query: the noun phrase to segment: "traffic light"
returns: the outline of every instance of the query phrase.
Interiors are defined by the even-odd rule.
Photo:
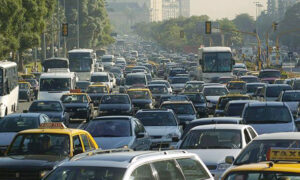
[[[67,37],[68,35],[68,23],[64,23],[63,25],[62,23],[62,36]]]
[[[278,23],[274,22],[273,21],[272,27],[274,31],[276,31],[278,26]]]
[[[183,30],[181,30],[180,33],[180,38],[184,38],[185,35]]]
[[[211,22],[212,21],[206,21],[205,24],[205,34],[211,34],[212,32],[212,26],[210,25],[212,25]]]

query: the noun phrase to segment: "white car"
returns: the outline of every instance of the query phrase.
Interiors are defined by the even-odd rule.
[[[93,83],[102,83],[108,86],[110,88],[108,89],[113,89],[114,85],[114,81],[113,80],[108,72],[95,72],[93,73],[92,73],[90,81]]]
[[[220,97],[225,95],[229,93],[228,89],[223,85],[214,85],[210,86],[204,86],[202,91],[204,95],[205,96],[208,103],[208,107],[210,111],[210,113],[214,113],[214,111],[216,107],[216,105]]]
[[[139,110],[136,114],[136,118],[137,118],[141,121],[145,128],[151,138],[152,142],[151,148],[158,149],[167,149],[176,145],[180,138],[182,134],[182,129],[179,125],[179,123],[173,110],[167,109],[154,109],[150,110]]]
[[[150,84],[165,84],[167,87],[169,94],[172,94],[172,88],[170,84],[167,80],[152,80]]]
[[[236,157],[246,145],[252,141],[257,135],[256,131],[252,127],[248,125],[232,124],[215,124],[213,125],[205,125],[199,126],[192,128],[189,132],[185,137],[182,142],[179,146],[179,149],[183,149],[189,152],[197,154],[201,158],[215,178],[217,180],[225,170],[230,167],[230,164],[225,163],[225,157],[227,156]]]

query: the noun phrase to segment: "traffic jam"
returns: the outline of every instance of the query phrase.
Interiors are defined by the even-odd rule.
[[[128,41],[126,46],[113,44],[107,50],[75,49],[68,52],[68,58],[47,58],[42,64],[42,72],[18,73],[16,62],[0,61],[1,90],[0,121],[0,180],[175,180],[223,179],[228,180],[279,180],[300,179],[300,133],[297,132],[300,127],[299,115],[300,89],[300,78],[290,78],[283,76],[279,69],[263,69],[251,72],[243,61],[236,60],[234,51],[228,47],[207,47],[199,48],[199,54],[182,54],[163,51],[151,42]]]

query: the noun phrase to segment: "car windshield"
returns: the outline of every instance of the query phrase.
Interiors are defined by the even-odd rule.
[[[95,120],[90,122],[87,126],[85,130],[89,132],[93,137],[127,137],[131,136],[131,130],[130,121],[128,120],[119,120],[115,119],[113,120]]]
[[[172,109],[177,115],[181,114],[185,114],[194,115],[196,113],[192,105],[193,104],[164,104],[160,107],[166,109]]]
[[[39,81],[41,81],[40,86],[40,91],[69,91],[71,87],[71,79],[69,78],[44,78]]]
[[[125,85],[129,85],[140,84],[146,85],[146,76],[144,75],[139,75],[137,76],[127,76],[125,80]]]
[[[169,88],[170,88],[170,84],[168,82],[158,81],[151,81],[150,85],[151,84],[164,84],[165,85]]]
[[[143,113],[138,113],[136,114],[136,118],[137,118],[141,121],[144,126],[177,126],[177,123],[175,118],[173,114],[169,112],[141,112]]]
[[[220,104],[219,102],[218,108],[219,110],[223,110],[229,101],[236,100],[249,100],[250,98],[251,97],[241,96],[238,96],[234,97],[225,97],[220,99]]]
[[[77,82],[76,85],[76,87],[82,89],[86,89],[90,84],[90,82]]]
[[[255,163],[259,162],[266,161],[267,152],[269,151],[271,147],[282,148],[300,148],[300,141],[298,140],[284,140],[276,139],[274,140],[255,140],[250,143],[237,157],[233,164],[236,165]]]
[[[289,90],[293,89],[289,86],[272,86],[274,87],[270,86],[272,87],[267,87],[266,90],[266,97],[278,97],[281,92],[285,90]]]
[[[64,95],[61,97],[61,101],[64,103],[87,103],[88,101],[87,96],[85,95]]]
[[[259,75],[260,78],[274,78],[272,77],[276,78],[280,78],[281,74],[280,75],[280,71],[261,71]]]
[[[206,129],[204,130],[193,130],[188,133],[183,141],[182,145],[181,145],[180,149],[241,149],[242,145],[241,131],[239,130],[235,130],[213,129]]]
[[[171,84],[185,84],[188,80],[189,82],[189,78],[185,77],[175,77],[177,78],[173,78],[171,81]]]
[[[102,58],[102,62],[113,62],[113,59],[111,58]]]
[[[32,103],[29,109],[29,112],[43,112],[47,111],[60,112],[63,110],[61,104],[59,102],[51,101],[36,101]]]
[[[245,109],[244,119],[246,124],[265,124],[284,123],[290,123],[292,120],[292,116],[291,118],[290,112],[288,108],[283,106],[258,106],[254,107],[248,106],[249,107]]]
[[[149,88],[152,94],[167,94],[168,92],[167,88],[164,86],[150,86],[147,88]]]
[[[255,93],[258,87],[262,87],[265,85],[252,84],[248,84],[246,85],[247,93]]]
[[[256,172],[250,171],[240,171],[242,172],[237,171],[232,173],[231,173],[223,180],[255,180],[271,179],[283,180],[281,179],[288,180],[299,180],[300,178],[300,173],[293,173],[283,172],[265,171]]]
[[[108,93],[107,88],[104,86],[89,86],[87,90],[87,93]]]
[[[283,102],[296,101],[300,101],[300,92],[285,92],[287,93],[283,93],[282,100]]]
[[[236,104],[230,104],[227,109],[226,112],[226,116],[237,116],[241,117],[244,109],[245,103],[238,103]]]
[[[187,92],[197,92],[201,89],[203,84],[198,83],[200,84],[192,83],[187,83],[184,88],[184,91]]]
[[[178,74],[186,74],[187,72],[186,71],[182,69],[177,69],[179,70],[171,70],[169,76],[171,76],[172,77],[177,75]]]
[[[228,89],[237,90],[243,90],[245,87],[245,83],[229,83],[227,87]]]
[[[39,133],[29,134],[25,133],[27,134],[19,134],[19,135],[15,137],[14,141],[12,142],[7,154],[10,155],[52,155],[56,156],[60,155],[67,156],[70,154],[70,142],[69,135],[63,134],[55,134]]]
[[[130,98],[133,99],[150,99],[150,95],[148,91],[129,91],[127,92]]]
[[[191,101],[194,103],[205,103],[205,97],[201,94],[186,94],[186,95],[189,99]]]
[[[204,88],[203,92],[205,96],[219,96],[226,95],[228,92],[226,88],[222,88],[222,87],[220,88]]]
[[[108,76],[106,75],[102,75],[104,76],[91,76],[91,82],[108,82]]]
[[[77,166],[65,167],[67,166],[61,166],[63,167],[59,167],[47,176],[44,180],[119,180],[123,179],[123,177],[126,171],[126,168],[105,167],[99,167],[87,166],[83,167]]]
[[[19,89],[28,89],[29,87],[30,86],[26,83],[19,83]]]
[[[13,117],[9,117],[5,116],[0,122],[0,132],[18,132],[23,130],[30,129],[38,128],[39,124],[39,119],[36,117],[23,117],[19,116]]]
[[[125,95],[105,95],[107,96],[103,96],[101,100],[101,104],[130,104],[129,97]]]

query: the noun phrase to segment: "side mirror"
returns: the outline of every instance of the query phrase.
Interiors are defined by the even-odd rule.
[[[23,110],[23,113],[28,113],[28,110]]]
[[[137,134],[137,138],[144,138],[146,135],[146,133],[142,132],[141,132]]]
[[[230,164],[232,164],[234,161],[234,157],[232,156],[226,156],[225,161],[225,163]]]

